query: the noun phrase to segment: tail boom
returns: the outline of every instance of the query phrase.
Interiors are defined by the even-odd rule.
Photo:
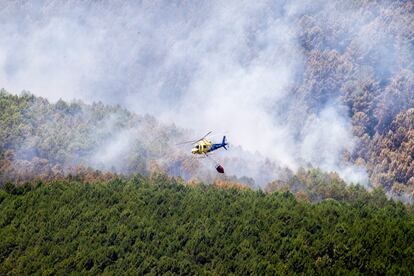
[[[222,147],[227,150],[229,149],[226,146],[229,144],[226,141],[226,136],[223,136],[223,138],[222,143],[218,144],[219,143],[215,144],[212,144],[211,148],[210,148],[209,152],[213,151]]]

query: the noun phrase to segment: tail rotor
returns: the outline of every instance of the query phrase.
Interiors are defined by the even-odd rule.
[[[229,149],[225,146],[227,146],[230,144],[227,143],[226,136],[223,136],[222,143],[223,148],[227,150]]]

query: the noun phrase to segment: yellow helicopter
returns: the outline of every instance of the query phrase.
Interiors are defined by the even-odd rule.
[[[212,143],[210,139],[209,141],[206,137],[213,131],[210,131],[205,135],[201,138],[197,140],[189,141],[177,144],[178,145],[191,143],[195,145],[194,146],[191,151],[192,154],[199,155],[204,155],[204,156],[209,158],[208,153],[212,152],[220,148],[229,149],[225,146],[229,146],[226,139],[226,135],[225,137],[224,135],[221,143]],[[216,170],[220,173],[224,173],[224,169],[221,165],[217,164],[216,166]]]

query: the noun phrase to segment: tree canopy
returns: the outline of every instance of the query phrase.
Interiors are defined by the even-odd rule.
[[[363,189],[353,189],[352,198],[342,202],[331,198],[314,204],[295,198],[290,192],[266,193],[259,191],[199,184],[194,186],[183,185],[181,181],[162,174],[155,174],[149,178],[138,175],[129,179],[119,178],[92,184],[67,179],[18,187],[6,185],[0,192],[0,274],[62,274],[71,273],[94,274],[98,273],[157,274],[294,274],[298,273],[313,274],[359,273],[378,274],[412,274],[414,253],[414,210],[386,198],[381,190],[369,194]]]

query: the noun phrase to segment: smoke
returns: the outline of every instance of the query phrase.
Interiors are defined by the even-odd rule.
[[[365,170],[342,162],[343,152],[352,152],[355,143],[347,109],[334,99],[327,104],[321,104],[318,112],[309,112],[305,106],[292,115],[292,111],[299,100],[292,96],[292,88],[302,81],[306,58],[298,39],[300,17],[304,14],[319,12],[327,21],[337,17],[336,23],[349,30],[347,37],[338,38],[337,46],[339,50],[341,41],[364,31],[359,28],[370,15],[361,15],[353,11],[336,11],[334,5],[319,1],[257,1],[253,4],[247,1],[208,1],[203,3],[174,1],[128,1],[117,3],[109,1],[31,1],[15,3],[5,1],[0,4],[0,84],[10,91],[27,90],[56,102],[60,97],[66,100],[79,99],[87,102],[98,101],[113,104],[120,104],[139,114],[149,113],[166,123],[173,123],[200,134],[210,130],[226,130],[232,144],[241,146],[255,156],[295,169],[308,164],[330,171],[336,171],[349,182],[368,182]],[[110,143],[94,155],[94,162],[116,165],[113,161],[123,156],[130,146],[135,133],[126,131],[115,135]],[[246,169],[230,167],[229,173],[241,176],[246,172],[257,177],[262,163],[251,157],[252,168]],[[370,38],[361,36],[358,44],[364,49],[371,47]],[[351,18],[364,18],[351,25]],[[384,45],[380,53],[387,52]]]
[[[300,147],[299,157],[300,155],[306,163],[315,164],[325,171],[337,171],[340,176],[348,183],[359,183],[366,184],[368,176],[363,168],[349,164],[345,164],[341,158],[345,151],[352,152],[355,145],[355,140],[350,132],[352,128],[350,121],[339,112],[337,106],[341,105],[330,106],[322,110],[319,116],[313,116],[306,121],[305,126],[302,131],[304,133]]]
[[[137,128],[122,128],[117,131],[117,127],[116,126],[121,118],[117,118],[113,115],[103,121],[103,126],[101,126],[99,131],[103,134],[103,143],[99,145],[99,148],[94,150],[87,163],[92,165],[96,168],[112,169],[121,172],[125,171],[128,160],[128,154],[133,146],[135,136],[137,132]]]

